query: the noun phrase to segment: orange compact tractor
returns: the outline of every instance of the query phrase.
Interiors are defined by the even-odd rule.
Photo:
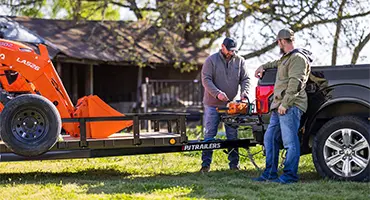
[[[1,114],[0,123],[1,140],[14,152],[20,155],[29,156],[33,156],[41,154],[47,151],[55,144],[62,129],[71,136],[76,137],[80,137],[80,128],[78,123],[62,123],[61,119],[91,117],[97,117],[122,116],[124,115],[115,110],[105,103],[98,96],[86,96],[78,100],[77,105],[73,105],[49,57],[46,46],[40,44],[38,47],[39,53],[24,44],[12,41],[0,39],[0,110]],[[86,123],[86,138],[106,138],[116,132],[132,125],[132,121],[100,121]]]

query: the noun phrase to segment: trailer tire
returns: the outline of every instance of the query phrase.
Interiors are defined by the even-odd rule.
[[[39,95],[31,94],[24,94],[15,98],[6,104],[0,116],[0,134],[3,141],[8,148],[15,153],[22,156],[31,157],[40,155],[44,153],[54,146],[61,131],[61,126],[62,124],[60,115],[56,107],[47,99]]]
[[[315,136],[312,154],[314,164],[317,171],[321,176],[336,180],[357,181],[369,181],[370,171],[370,129],[369,122],[354,116],[342,116],[334,118],[326,123],[324,125]]]

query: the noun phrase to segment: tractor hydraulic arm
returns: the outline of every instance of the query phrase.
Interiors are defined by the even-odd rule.
[[[21,87],[20,91],[7,91],[10,92],[24,92],[40,94],[50,100],[57,108],[62,118],[71,118],[74,111],[74,107],[50,59],[46,46],[40,44],[39,47],[40,55],[36,54],[33,49],[20,43],[15,42],[11,42],[4,40],[0,40],[0,70],[6,72],[11,71],[16,72],[21,75],[25,79],[19,79]],[[2,85],[10,87],[9,82],[2,82]],[[25,88],[29,88],[29,91],[21,91]],[[25,87],[26,84],[29,87]]]

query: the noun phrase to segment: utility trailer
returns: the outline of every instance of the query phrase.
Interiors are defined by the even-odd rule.
[[[34,49],[20,42],[0,39],[0,138],[0,162],[9,161],[84,158],[141,154],[173,152],[240,147],[247,148],[254,144],[250,139],[244,139],[232,141],[189,141],[186,132],[186,113],[162,113],[124,114],[115,110],[97,96],[91,95],[78,99],[77,104],[73,104],[61,80],[52,63],[46,46],[40,44]],[[154,126],[154,132],[146,133],[140,133],[140,123],[144,120],[150,120]],[[132,127],[132,134],[113,134]],[[160,131],[160,126],[163,122],[167,123],[167,131]],[[60,137],[61,132],[67,134]]]
[[[33,156],[29,157],[19,155],[13,152],[0,140],[0,162],[19,161],[42,160],[71,159],[78,158],[88,158],[146,154],[165,153],[190,151],[207,150],[230,148],[234,148],[238,147],[247,149],[251,146],[254,146],[258,143],[250,138],[234,140],[217,140],[209,141],[189,140],[186,131],[186,119],[187,113],[169,113],[160,112],[156,113],[128,114],[122,117],[94,117],[84,118],[62,119],[63,123],[79,123],[80,133],[80,137],[78,138],[63,134],[53,147],[45,153],[38,156]],[[119,121],[124,121],[127,120],[133,120],[132,133],[117,133],[103,139],[90,139],[86,137],[86,125],[90,122]],[[149,120],[153,123],[154,132],[140,132],[140,122]],[[160,124],[167,124],[166,130],[160,129]]]

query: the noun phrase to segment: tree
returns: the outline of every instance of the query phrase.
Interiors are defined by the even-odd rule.
[[[240,50],[244,58],[249,59],[265,55],[276,47],[275,36],[280,28],[289,27],[304,39],[309,46],[312,41],[316,41],[331,54],[331,64],[335,65],[340,55],[348,54],[340,51],[349,51],[353,53],[351,63],[356,63],[361,52],[368,43],[369,27],[363,24],[369,24],[370,2],[365,0],[343,0],[339,1],[327,0],[293,0],[289,1],[279,0],[256,0],[252,1],[236,0],[86,0],[68,1],[58,0],[52,6],[52,18],[56,17],[63,9],[69,14],[64,18],[78,20],[92,19],[99,20],[117,20],[119,16],[119,8],[125,8],[130,10],[137,20],[148,20],[155,26],[165,28],[175,33],[200,50],[208,49],[212,47],[217,39],[223,36],[232,36],[237,38],[241,41]],[[34,8],[51,6],[44,0],[12,0],[6,1],[8,6],[12,6],[14,14],[22,14],[30,16],[42,16]]]
[[[44,8],[46,4],[46,0],[0,0],[0,5],[6,6],[9,8],[10,8],[12,15],[13,13],[15,14],[33,17],[44,17],[44,16],[40,11],[43,6]]]
[[[108,0],[99,0],[95,1],[83,0],[0,0],[0,4],[7,6],[10,8],[12,14],[32,17],[49,18],[57,18],[62,12],[66,13],[66,15],[62,15],[64,19],[81,20],[99,20],[103,18],[111,20],[119,20],[119,12],[118,7],[113,8],[114,4],[109,4]],[[48,16],[44,15],[45,11]],[[104,13],[104,18],[103,15],[103,11]]]
[[[329,28],[328,33],[333,35],[332,30],[334,30],[338,33],[331,37],[335,41],[331,44],[332,48],[333,61],[337,56],[336,52],[339,38],[341,24],[349,20],[357,21],[369,16],[370,12],[370,3],[362,4],[356,4],[353,2],[343,0],[341,4],[336,4],[335,1],[313,0],[308,0],[306,1],[287,1],[284,3],[275,5],[276,8],[274,13],[270,13],[262,15],[261,14],[255,15],[254,25],[259,24],[264,27],[260,32],[261,37],[265,39],[261,41],[261,46],[259,49],[255,49],[245,55],[244,58],[251,58],[260,55],[273,48],[274,48],[274,38],[270,37],[272,32],[276,34],[277,26],[282,27],[289,27],[297,33],[303,32],[304,38],[309,44],[311,40],[319,40],[323,37],[323,26],[330,27],[336,24],[338,28],[337,29]],[[353,38],[359,37],[353,31],[351,35],[347,35],[348,37]],[[330,40],[329,38],[324,41],[318,41],[325,43]]]

